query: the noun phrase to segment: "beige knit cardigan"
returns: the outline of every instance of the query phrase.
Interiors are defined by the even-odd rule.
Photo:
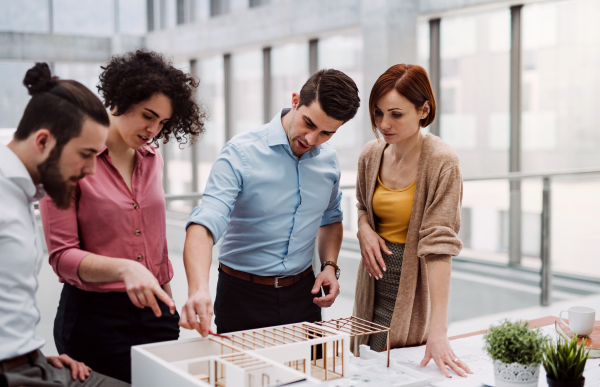
[[[451,147],[432,134],[427,134],[422,146],[418,167],[415,192],[405,247],[398,291],[395,307],[390,326],[391,348],[420,345],[427,341],[430,313],[430,302],[427,263],[437,259],[451,263],[451,256],[457,256],[462,248],[462,244],[457,234],[460,228],[460,212],[462,200],[462,180],[458,157]],[[365,145],[359,159],[356,193],[359,218],[367,214],[369,224],[375,231],[375,225],[372,202],[383,153],[386,143],[382,140],[374,140]],[[373,317],[374,299],[374,281],[361,262],[358,272],[353,315],[371,321]],[[368,335],[352,339],[351,350],[358,356],[359,345],[368,343]]]

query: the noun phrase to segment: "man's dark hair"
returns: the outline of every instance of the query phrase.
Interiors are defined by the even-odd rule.
[[[195,94],[199,83],[196,78],[174,67],[172,62],[159,53],[145,50],[138,50],[119,56],[114,56],[106,66],[100,66],[103,70],[100,76],[100,81],[97,87],[100,94],[104,99],[105,106],[110,109],[113,115],[118,116],[126,113],[132,106],[148,99],[157,94],[163,94],[170,99],[173,111],[170,118],[157,135],[153,139],[153,144],[158,144],[158,140],[163,139],[163,143],[167,143],[172,135],[180,143],[194,142],[192,141],[206,130],[204,122],[207,117],[207,112],[197,103]]]
[[[298,107],[303,106],[309,106],[316,100],[327,116],[334,119],[345,123],[354,117],[360,105],[360,99],[358,95],[358,89],[354,81],[348,76],[340,71],[332,69],[323,69],[312,75],[303,86],[300,92],[300,99]]]
[[[56,141],[56,149],[58,153],[73,138],[78,137],[81,133],[85,119],[89,118],[104,126],[109,126],[109,118],[105,108],[99,98],[83,85],[73,80],[62,80],[55,76],[52,78],[49,66],[45,63],[37,63],[34,67],[28,70],[23,81],[32,97],[27,105],[14,135],[15,140],[24,140],[36,131],[42,128],[48,129]]]

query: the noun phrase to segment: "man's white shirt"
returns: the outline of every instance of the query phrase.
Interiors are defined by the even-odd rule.
[[[42,187],[34,184],[25,166],[13,151],[0,143],[0,361],[19,356],[40,348],[45,344],[44,340],[35,334],[36,326],[40,319],[40,312],[36,305],[35,297],[38,285],[37,277],[41,267],[43,254],[41,242],[37,231],[33,207],[33,203],[45,195]]]

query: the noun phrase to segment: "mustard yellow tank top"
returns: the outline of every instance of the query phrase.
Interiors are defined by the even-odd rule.
[[[376,232],[383,238],[393,243],[401,244],[405,244],[411,215],[415,190],[416,178],[412,184],[405,188],[397,190],[389,189],[383,184],[378,175],[377,184],[373,197],[373,210],[375,217]]]

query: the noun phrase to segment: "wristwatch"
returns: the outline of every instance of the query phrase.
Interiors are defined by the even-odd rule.
[[[325,267],[325,266],[329,265],[333,267],[334,266],[336,279],[339,279],[340,274],[340,270],[336,263],[332,261],[327,261],[321,264],[321,270],[322,272]]]

